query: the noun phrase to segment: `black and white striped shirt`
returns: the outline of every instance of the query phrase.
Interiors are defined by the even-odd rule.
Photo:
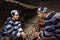
[[[39,33],[39,36],[40,38],[45,37],[55,36],[56,38],[60,39],[60,13],[58,12],[52,12],[44,19],[45,23],[44,26],[44,30]]]
[[[10,17],[8,18],[7,19],[5,22],[3,30],[3,33],[12,34],[15,36],[20,36],[20,33],[24,31],[23,30],[21,26],[21,22],[19,21],[15,21],[11,19],[13,18]]]

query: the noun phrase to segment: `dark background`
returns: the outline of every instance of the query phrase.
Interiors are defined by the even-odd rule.
[[[25,21],[26,21],[31,18],[35,16],[36,14],[37,8],[34,9],[26,8],[20,5],[15,3],[7,2],[3,0],[0,0],[0,26],[1,28],[4,23],[5,19],[9,16],[10,16],[10,11],[14,9],[21,10],[22,11],[21,15],[22,19],[23,17]],[[48,7],[49,10],[47,11],[53,11],[51,10],[59,11],[60,13],[60,1],[58,0],[15,0],[29,5],[39,6],[40,5],[41,6],[40,2],[41,3],[43,3],[48,1],[51,2],[43,5],[44,6]]]

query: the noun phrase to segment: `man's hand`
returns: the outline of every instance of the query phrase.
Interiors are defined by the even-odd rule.
[[[21,34],[22,38],[24,38],[24,40],[27,36],[23,31]]]
[[[38,37],[39,32],[35,32],[35,34],[34,32],[32,36],[35,38],[39,38]]]

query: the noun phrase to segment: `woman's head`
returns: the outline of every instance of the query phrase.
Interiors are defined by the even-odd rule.
[[[18,20],[19,18],[19,11],[17,10],[12,10],[11,13],[11,15],[14,20]]]

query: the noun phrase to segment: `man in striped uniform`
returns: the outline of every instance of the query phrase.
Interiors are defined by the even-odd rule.
[[[53,36],[57,38],[59,40],[60,40],[60,13],[58,12],[53,11],[48,14],[47,12],[47,8],[45,7],[41,7],[39,8],[38,8],[37,12],[39,17],[41,18],[44,17],[44,23],[45,21],[44,26],[44,30],[43,30],[39,32],[35,32],[33,35],[34,38],[38,38],[36,37],[40,38]]]
[[[26,38],[26,34],[24,32],[22,28],[21,23],[19,20],[19,13],[21,13],[17,10],[13,10],[12,9],[11,14],[12,17],[7,18],[7,20],[5,22],[3,30],[3,33],[10,34],[15,35],[13,36],[21,37],[21,35],[24,40]],[[21,38],[20,40],[22,40]]]

